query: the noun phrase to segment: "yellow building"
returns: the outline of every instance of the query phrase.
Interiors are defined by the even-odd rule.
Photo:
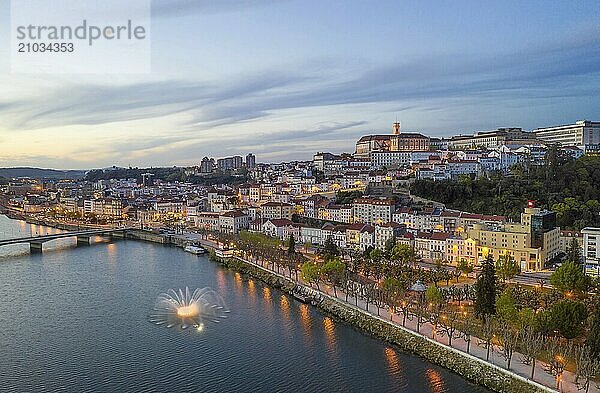
[[[560,251],[560,229],[555,226],[556,219],[554,213],[535,208],[526,208],[521,217],[521,224],[506,224],[500,228],[490,229],[483,225],[478,224],[467,230],[466,236],[477,243],[477,256],[479,261],[484,260],[490,253],[496,261],[500,256],[510,255],[519,263],[523,271],[535,271],[544,269],[545,264],[557,255]]]

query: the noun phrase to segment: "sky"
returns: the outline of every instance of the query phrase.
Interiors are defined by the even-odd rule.
[[[392,122],[400,120],[403,130],[434,136],[448,136],[506,127],[521,127],[526,130],[583,120],[600,120],[600,1],[414,1],[392,0],[367,1],[259,0],[152,0],[152,72],[129,75],[34,75],[11,73],[9,62],[10,0],[0,0],[0,166],[29,166],[65,169],[86,169],[113,166],[197,166],[204,156],[221,157],[254,153],[260,163],[312,158],[317,151],[353,152],[355,141],[363,135],[391,132]]]

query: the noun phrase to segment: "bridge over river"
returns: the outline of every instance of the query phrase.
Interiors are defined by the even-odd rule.
[[[29,243],[31,253],[38,253],[42,252],[44,243],[55,240],[73,237],[76,237],[78,245],[90,245],[90,238],[97,236],[109,236],[119,238],[124,238],[127,232],[132,230],[135,228],[109,228],[105,229],[94,229],[71,232],[66,232],[40,236],[34,236],[11,239],[0,240],[0,246],[19,244]]]

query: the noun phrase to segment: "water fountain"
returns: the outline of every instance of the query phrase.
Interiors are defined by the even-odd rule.
[[[209,288],[199,288],[191,292],[189,288],[185,286],[185,289],[170,289],[165,293],[161,293],[157,298],[150,320],[153,323],[170,328],[174,327],[184,330],[191,328],[201,331],[204,329],[204,322],[211,322],[218,323],[223,319],[227,317],[228,310],[222,298],[213,290]]]

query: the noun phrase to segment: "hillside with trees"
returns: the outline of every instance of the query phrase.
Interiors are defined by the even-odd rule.
[[[13,168],[0,168],[0,177],[7,179],[25,177],[35,179],[49,179],[53,180],[68,179],[79,179],[86,175],[84,170],[62,170],[48,169],[25,167],[15,167]]]
[[[465,175],[456,180],[435,181],[431,180],[416,180],[411,187],[411,193],[420,197],[444,203],[447,207],[475,213],[504,215],[517,222],[523,209],[529,200],[535,201],[536,206],[555,211],[560,228],[579,230],[586,226],[600,226],[600,157],[592,156],[585,156],[575,160],[563,155],[555,148],[549,148],[545,164],[536,166],[525,163],[513,167],[510,174],[494,173],[488,176],[474,179]]]
[[[209,174],[203,174],[199,175],[189,174],[185,167],[136,168],[125,168],[115,167],[110,169],[95,169],[88,172],[85,179],[89,181],[107,180],[114,179],[136,179],[141,183],[143,173],[153,173],[154,179],[169,182],[188,182],[201,185],[230,184],[240,184],[248,181],[247,172],[245,168],[240,169],[235,173],[224,172],[219,170]]]

